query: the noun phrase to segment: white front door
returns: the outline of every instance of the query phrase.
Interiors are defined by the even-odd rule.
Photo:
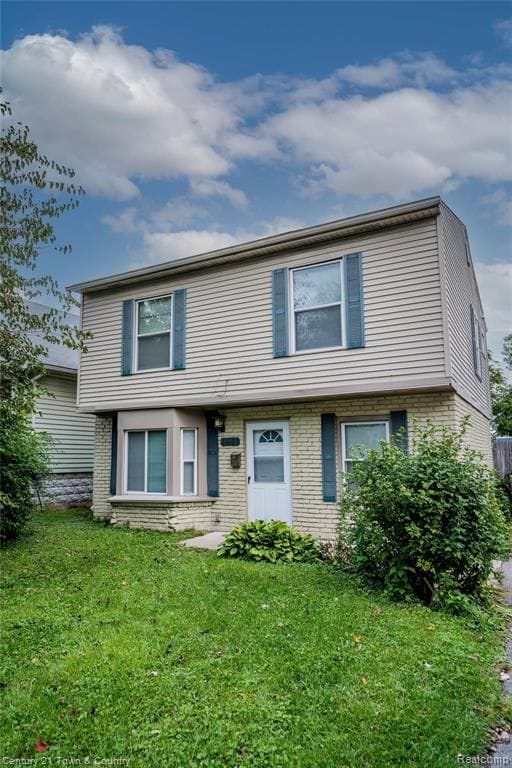
[[[290,456],[290,441],[289,424],[285,421],[260,421],[247,423],[247,444],[248,520],[278,520],[292,524]]]

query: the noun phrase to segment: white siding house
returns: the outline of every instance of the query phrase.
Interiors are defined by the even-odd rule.
[[[93,416],[80,412],[77,407],[77,381],[79,358],[78,352],[56,345],[47,345],[47,354],[45,361],[46,374],[39,380],[43,391],[37,402],[33,415],[33,425],[37,431],[48,433],[52,439],[51,452],[51,475],[41,502],[50,506],[88,505],[92,497],[92,473],[93,469],[95,421]],[[31,302],[31,310],[44,312],[47,308]],[[78,324],[79,316],[70,315],[67,320],[71,324]]]
[[[96,415],[93,511],[113,522],[164,529],[191,527],[221,531],[246,518],[281,518],[324,539],[334,534],[341,474],[350,471],[355,444],[367,447],[392,438],[408,449],[407,431],[426,419],[455,428],[466,414],[471,418],[467,438],[491,461],[489,422],[490,407],[484,321],[465,227],[440,199],[436,197],[72,286],[82,294],[82,323],[94,336],[81,360],[78,405],[81,413]]]

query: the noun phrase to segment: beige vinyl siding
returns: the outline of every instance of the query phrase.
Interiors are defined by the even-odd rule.
[[[464,226],[446,206],[442,205],[440,223],[446,286],[446,300],[449,352],[449,360],[452,382],[456,390],[486,415],[490,415],[490,399],[488,365],[486,358],[482,365],[482,381],[477,378],[474,368],[470,314],[470,305],[472,305],[481,327],[486,328],[471,258],[466,251],[466,234]]]
[[[54,443],[51,453],[52,461],[52,469],[54,473],[89,472],[93,470],[93,461],[95,422],[94,417],[87,414],[78,413],[76,402],[76,378],[70,377],[47,375],[40,382],[47,391],[38,400],[34,417],[34,426],[39,431],[46,431],[52,436]]]
[[[117,407],[169,403],[175,398],[182,405],[195,401],[210,402],[217,397],[247,400],[256,393],[267,392],[282,396],[293,390],[310,394],[327,388],[348,385],[394,385],[420,380],[424,385],[445,375],[445,365],[436,218],[341,240],[323,247],[258,258],[238,265],[232,264],[84,296],[83,303],[83,327],[95,334],[82,358],[80,381],[80,408],[93,410],[108,409],[114,402]],[[277,359],[272,357],[272,322],[271,289],[272,269],[304,266],[336,258],[355,251],[363,253],[363,269],[366,348],[360,349],[310,352]],[[167,294],[178,288],[187,288],[187,368],[182,371],[148,371],[124,377],[120,375],[122,301]]]

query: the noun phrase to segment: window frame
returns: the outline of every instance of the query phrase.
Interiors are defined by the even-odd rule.
[[[123,487],[125,494],[130,495],[138,495],[142,494],[150,496],[166,496],[168,493],[169,474],[168,469],[169,460],[168,439],[168,428],[155,428],[143,429],[129,429],[124,431],[124,456]],[[148,432],[165,432],[165,491],[160,492],[147,490],[148,482]],[[128,490],[128,463],[129,435],[132,433],[142,433],[145,435],[144,446],[144,490]]]
[[[135,373],[143,373],[155,371],[165,371],[173,369],[173,331],[174,293],[168,293],[160,295],[135,299],[134,325],[133,334],[133,351],[134,367]],[[139,305],[145,302],[153,301],[163,299],[171,299],[169,338],[169,366],[150,368],[139,368],[139,336],[146,337],[162,335],[168,331],[160,331],[143,334],[139,334],[138,329],[139,309]]]
[[[303,266],[290,268],[288,277],[289,281],[288,289],[289,297],[289,326],[290,354],[298,355],[311,353],[320,351],[325,352],[346,349],[346,325],[344,316],[345,308],[345,281],[344,258],[338,258]],[[338,262],[340,271],[340,301],[327,304],[317,305],[297,310],[294,308],[294,282],[293,277],[295,272],[301,271],[334,264]],[[341,337],[341,345],[326,347],[318,347],[302,350],[296,350],[295,323],[295,316],[297,312],[303,312],[318,309],[324,309],[338,305],[340,309]]]
[[[198,495],[198,427],[181,427],[180,442],[180,461],[181,465],[180,470],[180,491],[182,496],[188,496],[190,497]],[[184,453],[184,432],[189,431],[194,433],[194,460],[193,458],[194,470],[193,476],[194,482],[194,489],[192,492],[184,490],[185,480],[185,463],[193,463],[190,459],[185,460]]]
[[[354,421],[344,421],[340,422],[341,434],[341,448],[342,470],[343,475],[347,477],[350,475],[346,470],[346,462],[362,461],[362,459],[348,459],[346,453],[346,442],[345,427],[348,426],[377,425],[385,424],[386,432],[386,442],[390,443],[390,420],[386,419],[378,419],[374,420]]]

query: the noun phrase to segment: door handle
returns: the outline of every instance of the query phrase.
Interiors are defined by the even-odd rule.
[[[251,480],[251,476],[249,474],[248,479],[248,484],[249,484]]]

